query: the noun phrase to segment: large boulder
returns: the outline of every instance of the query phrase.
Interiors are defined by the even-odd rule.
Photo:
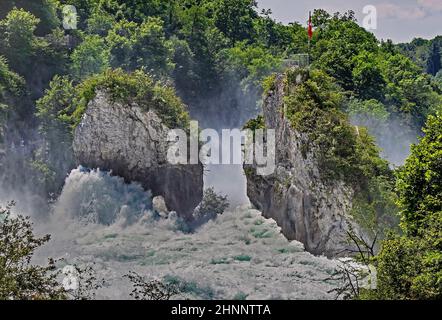
[[[256,166],[246,166],[245,170],[247,178],[247,194],[252,204],[267,218],[273,218],[281,228],[284,235],[290,240],[296,240],[303,243],[307,251],[319,255],[334,256],[348,247],[347,232],[350,227],[358,232],[358,228],[350,215],[354,191],[343,182],[325,183],[321,177],[318,162],[313,148],[307,152],[303,147],[308,140],[308,136],[293,129],[291,125],[284,116],[284,106],[285,86],[284,75],[279,75],[276,80],[274,88],[268,92],[263,105],[263,114],[266,128],[276,130],[276,169],[274,173],[268,176],[261,176],[256,173]],[[298,76],[297,82],[303,81],[302,76]]]
[[[194,165],[172,165],[167,160],[168,143],[167,138],[168,129],[155,111],[148,108],[143,108],[135,103],[125,104],[113,101],[105,90],[97,91],[95,98],[90,101],[80,123],[74,132],[73,148],[77,164],[92,168],[98,168],[111,171],[115,175],[123,177],[127,182],[137,181],[147,190],[151,190],[153,196],[163,196],[169,208],[185,218],[191,218],[194,208],[202,201],[203,191],[203,168],[202,164]]]

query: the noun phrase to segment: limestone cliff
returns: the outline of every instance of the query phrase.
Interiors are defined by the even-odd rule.
[[[326,183],[322,180],[314,150],[314,146],[307,151],[303,147],[303,142],[308,141],[308,136],[293,129],[290,123],[284,117],[284,101],[285,89],[284,76],[277,76],[273,88],[268,92],[263,105],[263,113],[266,129],[276,129],[276,172],[269,176],[257,176],[254,166],[245,168],[246,173],[249,199],[266,218],[273,218],[281,228],[283,233],[288,239],[301,241],[305,246],[306,250],[314,254],[324,254],[328,256],[333,256],[344,249],[347,245],[347,231],[350,224],[357,230],[349,214],[352,207],[353,190],[342,182]],[[301,74],[296,82],[303,81]]]
[[[96,97],[90,101],[81,121],[74,133],[73,149],[78,164],[92,168],[99,168],[112,171],[113,174],[123,177],[127,181],[137,181],[147,190],[151,190],[154,196],[163,196],[168,207],[177,212],[183,217],[190,218],[194,208],[200,203],[203,195],[203,165],[173,165],[168,163],[166,158],[168,146],[167,137],[168,129],[157,114],[152,110],[146,111],[135,103],[127,104],[112,101],[104,91],[98,91]]]

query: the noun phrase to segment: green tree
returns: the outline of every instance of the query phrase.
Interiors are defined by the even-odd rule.
[[[103,9],[99,8],[90,15],[86,22],[87,25],[86,30],[89,34],[94,34],[98,35],[102,37],[106,37],[108,33],[116,22],[116,18],[112,15]]]
[[[403,43],[396,45],[396,48],[403,54],[408,57],[420,67],[422,71],[426,72],[434,76],[441,69],[442,65],[441,49],[442,47],[442,36],[438,36],[432,40],[428,40],[420,38],[413,39],[412,43]]]
[[[164,11],[166,7],[170,1],[154,0],[117,0],[119,10],[121,10],[125,18],[134,22],[141,23],[148,17],[156,16],[160,16]]]
[[[412,147],[412,154],[407,160],[405,165],[398,173],[397,187],[400,195],[400,204],[403,209],[402,214],[403,219],[402,221],[404,229],[411,235],[415,235],[422,227],[426,217],[430,214],[434,212],[442,211],[442,114],[429,117],[426,128],[422,129],[425,135],[421,140],[419,144]]]
[[[425,135],[418,145],[413,146],[411,155],[402,169],[397,172],[397,187],[402,220],[401,225],[405,233],[405,236],[395,236],[383,242],[379,254],[376,258],[378,273],[378,287],[373,296],[380,299],[440,299],[442,295],[442,159],[442,115],[439,113],[434,116],[430,116],[424,131]]]
[[[320,23],[326,23],[321,27],[317,28],[312,47],[312,54],[315,66],[325,71],[336,79],[341,86],[346,90],[354,91],[353,75],[353,71],[355,67],[355,57],[364,52],[376,52],[378,48],[378,43],[374,35],[368,32],[357,24],[351,17],[351,15],[347,15],[341,16],[335,15],[335,17],[328,19],[322,19]]]
[[[54,260],[49,260],[48,266],[39,266],[31,264],[31,259],[37,249],[49,241],[49,236],[38,237],[34,234],[32,224],[29,219],[20,215],[15,217],[12,216],[11,211],[12,205],[0,209],[0,300],[32,300],[65,299],[64,289],[59,284],[56,278]]]
[[[262,46],[254,45],[247,45],[246,42],[239,42],[234,48],[226,49],[219,55],[225,55],[223,60],[221,60],[223,71],[229,73],[231,77],[236,79],[241,82],[242,86],[245,90],[253,88],[259,87],[263,80],[273,72],[278,71],[281,66],[281,59],[273,55],[269,50]]]
[[[210,12],[213,11],[209,3],[205,1],[190,0],[186,2],[185,8],[180,14],[182,23],[182,27],[179,33],[188,44],[190,49],[193,54],[195,64],[193,70],[194,76],[194,83],[189,84],[190,90],[184,94],[188,101],[194,102],[199,99],[205,99],[219,88],[220,76],[216,67],[217,56],[219,51],[227,47],[229,42],[225,35],[214,26],[213,20],[210,16]]]
[[[174,66],[172,62],[173,48],[172,50],[170,42],[166,41],[163,25],[163,21],[159,18],[155,18],[149,17],[146,21],[141,24],[138,31],[135,43],[134,49],[137,54],[136,67],[142,67],[154,74],[165,75],[169,74],[173,70]]]
[[[0,207],[0,300],[81,300],[92,299],[95,295],[95,291],[101,288],[104,282],[96,277],[94,269],[90,266],[83,266],[73,265],[71,271],[78,283],[76,289],[69,289],[64,287],[60,280],[61,272],[57,268],[55,259],[49,258],[47,266],[36,265],[32,264],[31,261],[36,251],[50,240],[50,235],[45,235],[41,237],[36,236],[33,229],[33,225],[29,217],[13,214],[11,211],[15,204],[12,202],[4,208]]]
[[[426,69],[428,73],[432,75],[436,75],[438,71],[442,69],[442,64],[441,47],[434,41],[433,41],[430,46],[429,51],[429,56]]]
[[[427,220],[426,226],[427,230],[421,230],[419,237],[396,237],[392,239],[385,240],[382,244],[380,254],[376,257],[378,273],[378,287],[374,296],[376,299],[407,300],[413,299],[417,300],[440,299],[442,296],[442,263],[441,242],[442,211],[432,216],[433,220]]]
[[[25,71],[27,66],[29,66],[31,57],[37,41],[34,33],[40,20],[30,13],[22,9],[14,9],[7,14],[6,18],[0,21],[0,54],[3,54],[8,60],[14,70]]]
[[[352,59],[353,66],[352,75],[354,85],[354,89],[357,96],[362,99],[372,99],[383,100],[383,90],[386,84],[378,61],[379,57],[377,54],[365,51],[362,51]]]
[[[194,216],[195,221],[194,222],[195,227],[198,227],[206,223],[211,220],[215,220],[218,215],[222,215],[229,206],[228,198],[215,192],[214,188],[209,188],[204,191],[203,199],[197,208],[195,209]]]
[[[199,79],[196,73],[196,66],[195,55],[192,51],[187,41],[178,39],[177,37],[172,37],[170,40],[174,53],[173,56],[173,63],[176,64],[172,75],[176,86],[182,96],[184,95],[191,96],[195,96],[195,91],[197,91],[197,84]]]
[[[36,102],[37,106],[37,110],[36,114],[40,122],[40,126],[39,130],[44,139],[44,141],[36,156],[36,159],[31,163],[38,174],[39,183],[45,188],[47,194],[53,193],[57,194],[63,184],[67,172],[72,169],[74,162],[71,147],[72,138],[71,135],[72,122],[68,115],[72,114],[73,110],[73,103],[76,96],[76,91],[71,80],[66,77],[55,76],[51,82],[43,97]]]
[[[174,66],[172,62],[173,52],[170,42],[166,40],[161,19],[150,17],[140,25],[123,20],[116,24],[112,30],[110,31],[106,40],[110,49],[111,57],[111,66],[115,68],[120,67],[130,71],[141,68],[158,75],[167,75],[173,70]]]
[[[12,11],[15,8],[22,9],[26,11],[31,13],[41,21],[37,26],[36,33],[39,37],[51,33],[52,29],[56,28],[60,23],[59,19],[57,15],[57,10],[58,4],[57,0],[35,0],[31,1],[27,0],[4,0],[0,2],[0,19],[4,19],[8,12]]]
[[[101,73],[110,66],[109,62],[110,58],[110,53],[103,39],[97,35],[92,35],[90,36],[86,36],[84,40],[73,52],[71,56],[72,63],[71,70],[75,78],[80,80],[95,74]]]
[[[442,92],[442,70],[440,70],[436,75],[434,79],[436,83],[439,87]]]
[[[24,79],[14,72],[10,70],[7,60],[2,56],[0,56],[0,102],[4,107],[12,102],[13,97],[17,97],[24,93],[24,86],[25,82]]]
[[[109,32],[106,41],[110,49],[111,57],[111,67],[120,67],[126,69],[130,69],[132,66],[132,62],[134,58],[135,54],[133,49],[135,44],[136,39],[136,35],[138,27],[135,22],[130,22],[126,20],[122,20],[117,23],[114,26]]]
[[[351,99],[348,104],[347,111],[350,117],[357,118],[362,122],[363,122],[365,126],[371,128],[375,126],[371,121],[377,122],[386,123],[390,115],[386,108],[384,104],[374,99],[366,100]]]
[[[254,29],[253,21],[258,17],[256,10],[257,6],[257,1],[245,0],[217,0],[214,12],[214,22],[216,26],[225,36],[229,38],[232,44],[238,41],[253,39]]]
[[[384,54],[381,58],[381,62],[380,66],[384,80],[386,81],[385,94],[385,103],[390,107],[390,111],[400,114],[409,119],[405,119],[404,124],[413,127],[421,128],[424,125],[426,117],[441,108],[442,104],[442,97],[435,88],[430,76],[422,73],[417,65],[416,65],[408,58],[400,54]]]
[[[331,15],[326,11],[322,9],[315,9],[312,16],[312,25],[315,27],[324,28],[331,18]]]
[[[19,107],[20,98],[22,98],[25,93],[25,83],[24,79],[17,74],[11,71],[8,65],[7,61],[4,57],[0,56],[0,145],[4,143],[4,126],[10,114],[13,110],[20,112]]]
[[[271,48],[274,53],[280,53],[285,51],[287,47],[289,47],[295,39],[294,39],[292,31],[292,27],[283,25],[282,23],[278,23],[274,21],[271,17],[271,10],[262,10],[261,18],[253,20],[255,33],[256,42],[268,48]]]
[[[304,54],[308,53],[308,34],[304,26],[298,23],[291,23],[288,27],[289,31],[291,35],[291,40],[285,49],[286,54],[290,59],[290,54]]]

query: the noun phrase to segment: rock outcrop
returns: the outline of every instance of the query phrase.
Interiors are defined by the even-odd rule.
[[[255,166],[246,166],[245,170],[248,182],[247,191],[250,201],[261,211],[266,218],[273,218],[281,228],[284,235],[290,240],[296,240],[303,243],[307,251],[319,255],[333,256],[347,247],[347,230],[351,224],[356,231],[358,227],[353,223],[349,213],[352,207],[353,190],[342,182],[324,183],[321,179],[318,163],[313,150],[307,151],[303,150],[303,142],[307,141],[308,137],[292,128],[290,123],[284,118],[284,94],[285,90],[284,75],[276,78],[274,89],[268,93],[263,106],[263,114],[266,128],[276,130],[276,171],[270,176],[260,176],[256,174]],[[297,82],[303,81],[301,75]]]
[[[77,164],[92,168],[98,168],[112,171],[112,174],[123,177],[127,182],[137,181],[147,190],[151,190],[153,196],[163,196],[168,208],[175,211],[184,218],[190,218],[194,209],[200,202],[203,196],[203,165],[172,165],[167,160],[168,143],[167,138],[168,129],[157,114],[152,110],[147,111],[135,103],[124,105],[118,102],[111,101],[107,93],[103,91],[99,91],[94,99],[90,101],[80,123],[76,129],[74,135],[73,148]]]

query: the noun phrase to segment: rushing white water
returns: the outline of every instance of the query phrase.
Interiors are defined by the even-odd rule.
[[[39,228],[39,232],[46,232],[53,235],[52,241],[38,253],[43,257],[65,258],[65,263],[94,263],[98,276],[106,279],[106,286],[98,292],[97,298],[129,299],[130,283],[122,276],[131,270],[155,278],[167,278],[186,283],[186,292],[180,297],[194,299],[229,299],[241,297],[251,299],[331,299],[334,295],[326,293],[338,284],[328,279],[335,269],[337,262],[323,257],[316,257],[304,251],[302,244],[288,241],[283,237],[274,221],[264,219],[258,211],[245,207],[240,207],[224,214],[214,221],[208,223],[191,235],[179,231],[179,223],[173,215],[168,219],[161,218],[151,210],[150,194],[136,184],[124,184],[123,180],[103,172],[77,169],[72,171],[57,202],[50,222]]]

